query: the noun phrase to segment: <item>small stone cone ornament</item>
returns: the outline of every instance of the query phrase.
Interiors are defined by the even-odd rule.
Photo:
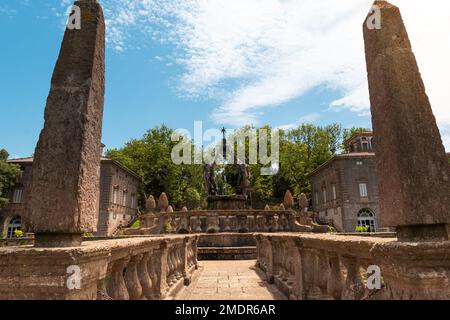
[[[308,209],[309,203],[309,202],[305,193],[301,193],[299,201],[299,205],[302,212],[304,212],[307,207]]]
[[[169,201],[167,196],[165,192],[162,192],[160,196],[158,202],[158,208],[159,208],[161,212],[166,212],[169,206]]]
[[[290,209],[292,208],[294,204],[294,200],[292,195],[290,191],[288,190],[285,195],[284,197],[283,204],[285,209]]]
[[[172,206],[170,204],[167,208],[166,212],[169,213],[173,213],[174,211]]]
[[[266,211],[270,211],[271,210],[269,206],[269,205],[266,204],[265,208],[263,209]]]
[[[281,211],[282,211],[286,210],[284,204],[280,204],[279,209]]]
[[[183,212],[188,212],[188,210],[186,206],[185,206],[180,210]]]
[[[152,194],[147,198],[145,206],[146,208],[146,213],[150,213],[154,211],[156,207],[156,202]]]

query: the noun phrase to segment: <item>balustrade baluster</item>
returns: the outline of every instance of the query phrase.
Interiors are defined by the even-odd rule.
[[[329,270],[327,284],[327,292],[329,296],[339,301],[342,297],[343,283],[342,275],[339,258],[337,254],[329,252],[327,252],[329,266]]]
[[[347,274],[344,289],[342,293],[342,299],[349,300],[358,300],[364,297],[365,288],[361,278],[360,269],[360,265],[358,257],[345,256],[341,256],[341,260],[347,270]]]
[[[176,269],[175,275],[177,280],[180,280],[183,276],[183,269],[182,271],[183,264],[181,254],[182,246],[178,245],[179,246],[176,246],[174,254],[175,257]]]
[[[124,278],[126,286],[128,290],[129,298],[131,300],[137,300],[142,298],[142,289],[137,270],[137,266],[141,261],[144,255],[140,254],[138,255],[132,256],[126,268],[125,274]]]
[[[128,263],[131,258],[124,258],[113,262],[113,266],[111,268],[111,277],[107,287],[107,291],[109,296],[116,300],[129,300],[128,290],[125,283],[124,276],[124,270]]]
[[[153,298],[154,291],[153,286],[153,284],[148,267],[149,262],[147,261],[151,258],[152,251],[151,251],[144,254],[140,262],[137,267],[137,270],[140,282],[142,289],[143,297],[150,300]]]

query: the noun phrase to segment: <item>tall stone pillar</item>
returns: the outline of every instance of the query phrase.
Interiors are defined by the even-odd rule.
[[[398,238],[402,241],[431,240],[449,240],[450,206],[450,169],[440,135],[412,48],[399,9],[386,1],[375,1],[373,10],[369,15],[363,26],[372,116],[379,181],[380,211],[381,224],[385,227],[397,227]]]
[[[102,9],[96,0],[82,0],[74,2],[74,19],[79,19],[80,23],[66,29],[58,59],[55,67],[45,110],[45,124],[35,151],[32,177],[29,187],[29,196],[26,201],[26,211],[24,217],[25,227],[36,234],[36,246],[47,247],[80,245],[82,233],[96,231],[99,206],[99,186],[102,120],[104,100],[104,73],[105,27]]]

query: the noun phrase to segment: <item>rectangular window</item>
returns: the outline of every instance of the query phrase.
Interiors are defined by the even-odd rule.
[[[118,187],[114,187],[113,192],[113,202],[114,204],[118,204],[119,198],[118,199],[119,195],[119,189]]]
[[[368,151],[369,147],[368,149],[368,142],[362,142],[362,150],[364,151]]]
[[[327,201],[327,195],[326,188],[323,188],[323,203],[326,203]]]
[[[126,207],[127,205],[127,192],[125,191],[124,190],[123,195],[122,205]]]
[[[365,183],[361,183],[359,184],[359,188],[360,196],[362,197],[366,197],[368,196],[367,189],[367,184]]]
[[[12,203],[17,204],[23,203],[22,202],[23,189],[22,188],[18,188],[14,190],[13,196]]]
[[[336,186],[334,183],[332,186],[332,190],[333,200],[336,200],[337,199]]]
[[[134,209],[136,208],[136,196],[137,195],[133,194],[131,196],[131,208]]]

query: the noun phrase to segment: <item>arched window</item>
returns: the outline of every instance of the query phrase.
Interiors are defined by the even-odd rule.
[[[369,232],[376,232],[376,229],[375,216],[372,210],[370,209],[364,208],[359,211],[357,217],[357,222],[358,226],[368,226],[369,228]]]
[[[7,238],[14,238],[15,236],[15,232],[16,230],[20,230],[22,229],[21,222],[21,217],[19,216],[15,216],[17,217],[12,218],[9,223],[8,225],[7,234]]]

